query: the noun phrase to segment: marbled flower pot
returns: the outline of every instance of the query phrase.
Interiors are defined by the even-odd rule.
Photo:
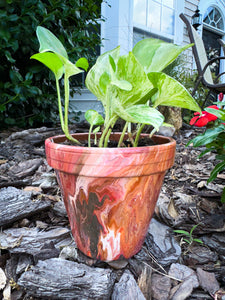
[[[104,261],[110,261],[124,258],[128,259],[140,250],[145,239],[160,191],[165,173],[174,163],[176,143],[173,139],[156,135],[152,138],[157,145],[132,148],[105,148],[72,146],[61,144],[65,140],[65,136],[56,136],[45,140],[47,163],[55,169],[64,200],[73,236],[78,247],[87,256]],[[81,140],[87,140],[87,134],[74,134],[75,139]],[[116,140],[120,137],[120,133],[113,133],[110,138]]]

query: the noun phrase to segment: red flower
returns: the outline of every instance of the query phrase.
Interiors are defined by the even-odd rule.
[[[195,117],[193,117],[190,121],[190,125],[193,125],[197,127],[201,127],[206,126],[209,122],[214,121],[218,118],[214,115],[203,110],[201,116],[199,112],[196,112],[194,113]],[[216,105],[211,105],[213,106],[209,106],[208,108],[219,109]]]
[[[224,95],[221,91],[221,93],[219,93],[218,98],[219,101],[222,101],[224,97]]]

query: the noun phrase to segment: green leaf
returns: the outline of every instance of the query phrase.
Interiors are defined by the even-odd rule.
[[[80,73],[84,71],[80,69],[76,66],[76,65],[72,63],[66,58],[56,53],[48,52],[43,52],[41,53],[37,53],[30,57],[33,59],[35,59],[41,62],[49,68],[55,75],[57,79],[61,78],[64,72],[69,77]]]
[[[6,106],[4,104],[0,104],[0,112],[2,112],[6,110]]]
[[[189,237],[190,237],[190,233],[184,230],[174,230],[174,232],[179,234],[183,234]]]
[[[132,84],[126,80],[122,79],[121,80],[117,78],[117,74],[116,73],[117,67],[114,60],[110,54],[109,56],[109,60],[111,68],[110,69],[110,84],[115,86],[119,88],[120,89],[127,91],[131,91],[132,89]]]
[[[188,142],[187,145],[187,146],[191,144],[192,142],[194,147],[198,147],[204,145],[206,145],[215,140],[218,135],[222,132],[224,132],[225,126],[225,125],[221,124],[219,126],[209,129],[206,130],[205,133],[202,134],[197,136],[193,139]]]
[[[99,132],[100,128],[100,126],[97,127],[92,131],[94,134],[98,132]]]
[[[15,86],[15,83],[19,83],[23,81],[23,78],[19,72],[20,71],[14,70],[11,69],[9,73],[10,77],[10,78]]]
[[[17,21],[19,18],[19,16],[15,14],[13,14],[8,17],[8,21],[12,21],[13,22]]]
[[[216,157],[215,158],[219,160],[225,160],[225,155],[223,154],[221,155],[216,155]]]
[[[183,239],[183,240],[189,244],[193,243],[192,242],[191,240]]]
[[[225,169],[225,161],[221,161],[223,162],[218,163],[212,171],[208,180],[207,179],[207,183],[209,183],[214,180],[217,176],[218,173]]]
[[[221,203],[225,203],[225,187],[224,187],[221,198]]]
[[[210,148],[208,149],[207,149],[201,152],[201,154],[197,157],[200,158],[206,154],[212,151],[214,149]]]
[[[153,72],[160,72],[164,69],[171,63],[175,60],[180,53],[192,45],[186,45],[181,47],[174,44],[165,42],[161,40],[155,39],[144,39],[140,41],[134,46],[133,51],[134,55],[143,66],[146,73]]]
[[[39,52],[45,52],[50,51],[59,54],[64,57],[68,59],[68,56],[66,50],[63,45],[60,41],[52,32],[45,28],[41,26],[38,26],[36,31],[37,35],[40,45]]]
[[[158,130],[160,126],[162,126],[164,120],[164,116],[157,110],[146,105],[133,105],[135,106],[128,107],[126,110],[126,115],[124,119],[129,122],[145,124],[151,125],[155,127]],[[123,114],[121,114],[121,118],[123,116],[124,118]]]
[[[116,65],[114,60],[112,56],[110,54],[109,57],[109,61],[112,68],[115,73],[116,71]]]
[[[39,61],[49,68],[55,75],[58,81],[62,76],[64,71],[63,66],[63,64],[61,60],[58,56],[57,54],[49,52],[46,52],[42,53],[38,53],[31,56],[31,59],[35,59]]]
[[[122,90],[129,91],[133,90],[132,89],[132,87],[131,83],[127,82],[129,81],[123,80],[118,80],[115,78],[113,78],[113,81],[112,79],[111,84],[116,86],[117,87]]]
[[[83,70],[79,69],[76,65],[71,62],[66,58],[65,58],[60,55],[58,55],[62,61],[64,66],[65,74],[69,77],[75,75],[76,75],[83,72]]]
[[[109,55],[110,56],[116,61],[118,60],[120,53],[120,48],[118,45],[118,47],[99,56],[95,64],[89,71],[86,77],[86,81],[85,82],[88,89],[96,96],[98,100],[102,101],[103,105],[105,104],[106,100],[106,95],[107,87],[110,81],[111,76],[109,71],[110,69]]]
[[[164,122],[163,122],[162,126],[169,127],[174,127],[174,126],[168,123]]]
[[[193,226],[190,231],[190,235],[192,235],[193,231],[195,230],[198,225],[199,227],[199,224],[197,224]]]
[[[32,72],[28,72],[27,74],[26,72],[25,79],[27,80],[31,80],[33,77],[33,73]]]
[[[11,54],[7,49],[5,52],[5,55],[8,61],[12,62],[10,63],[15,63],[16,61],[16,60],[12,58]]]
[[[116,76],[118,80],[124,80],[129,82],[132,86],[132,90],[126,90],[116,89],[117,97],[121,103],[124,107],[128,107],[137,104],[144,104],[148,101],[151,94],[155,92],[154,87],[149,80],[142,67],[135,57],[131,51],[126,55],[124,55],[119,58],[117,64]]]
[[[104,72],[99,79],[99,87],[103,94],[106,94],[107,87],[110,82],[110,75],[106,72]]]
[[[157,72],[152,72],[148,74],[148,77],[153,86],[158,89],[158,93],[156,93],[152,99],[152,101],[155,107],[159,105],[179,107],[189,109],[195,111],[201,112],[200,108],[196,102],[187,90],[177,81],[171,77],[163,73]]]
[[[86,111],[85,115],[85,119],[92,125],[100,125],[104,124],[104,119],[97,111],[93,110],[89,109],[91,110]]]
[[[83,57],[79,59],[78,60],[75,65],[76,65],[76,67],[84,69],[86,72],[89,66],[88,60],[85,58]]]
[[[195,238],[192,240],[198,243],[203,244],[203,241],[199,239]]]
[[[16,124],[16,120],[12,118],[8,117],[7,119],[6,117],[5,123],[11,125],[15,125]]]
[[[224,106],[225,104],[225,102],[223,101],[218,101],[211,103],[219,106],[217,107],[221,106]]]
[[[207,111],[207,112],[212,114],[216,116],[220,119],[224,121],[225,121],[225,113],[224,111],[211,108],[206,108],[203,110]]]

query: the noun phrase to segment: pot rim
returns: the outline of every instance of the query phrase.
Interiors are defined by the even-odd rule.
[[[116,153],[114,154],[123,152],[125,154],[134,153],[132,152],[141,153],[149,152],[150,148],[153,151],[160,146],[161,152],[171,147],[173,148],[176,142],[173,138],[159,135],[155,135],[151,138],[156,141],[158,141],[156,145],[145,146],[133,147],[121,147],[119,148],[115,147],[109,148],[111,147],[90,147],[75,145],[68,145],[60,144],[66,140],[65,135],[56,135],[58,136],[53,136],[46,139],[45,143],[51,148],[57,150],[62,150],[68,152],[73,152],[76,148],[76,152],[88,153],[92,152],[97,154],[109,152]],[[79,140],[87,139],[88,133],[75,133],[71,135]],[[110,140],[118,140],[118,136],[120,136],[122,132],[113,132],[110,136]],[[141,136],[144,137],[149,137],[149,134],[142,133]],[[98,138],[102,134],[97,133]],[[91,137],[94,138],[94,136],[92,133]]]

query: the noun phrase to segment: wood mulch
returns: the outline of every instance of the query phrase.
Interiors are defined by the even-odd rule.
[[[202,130],[185,126],[174,137],[177,142],[177,151],[174,166],[167,172],[151,225],[145,242],[140,252],[129,260],[106,263],[90,259],[79,251],[71,237],[69,223],[54,172],[47,164],[45,158],[44,141],[47,137],[62,133],[60,128],[40,128],[21,131],[17,129],[0,132],[0,299],[7,299],[161,299],[225,299],[225,206],[220,200],[225,178],[225,174],[220,174],[216,180],[207,185],[207,180],[211,171],[216,163],[215,154],[208,154],[199,159],[198,156],[203,148],[186,147],[186,143]],[[173,230],[183,230],[189,232],[197,224],[191,237],[176,233]],[[87,130],[82,127],[70,129],[80,132]],[[202,243],[192,241],[192,238],[200,239]]]

